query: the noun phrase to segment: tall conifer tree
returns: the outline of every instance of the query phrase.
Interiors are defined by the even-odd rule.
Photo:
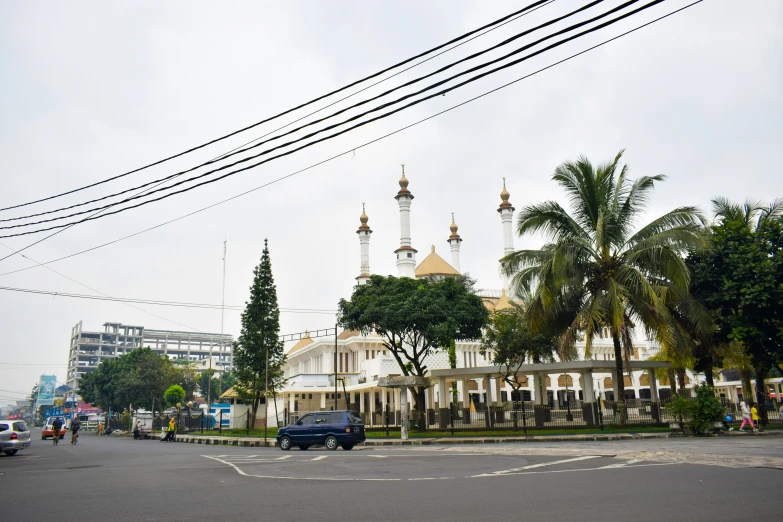
[[[267,360],[269,365],[268,380],[269,394],[283,385],[284,381],[282,369],[285,359],[282,342],[279,338],[279,310],[275,283],[273,277],[268,242],[265,238],[265,245],[260,263],[254,270],[254,279],[250,289],[250,298],[241,317],[241,331],[238,339],[234,344],[234,363],[236,378],[235,388],[241,398],[246,401],[252,401],[250,424],[254,428],[258,409],[261,399],[264,395],[267,376]]]

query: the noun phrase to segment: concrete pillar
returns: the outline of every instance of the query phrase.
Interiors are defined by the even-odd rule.
[[[470,402],[470,379],[462,379],[462,384],[463,418],[463,422],[469,425],[471,421]]]
[[[439,428],[443,429],[447,428],[450,422],[449,395],[449,391],[447,388],[447,383],[445,377],[441,377],[438,379],[439,401],[438,407],[439,409]]]
[[[502,378],[496,376],[495,381],[495,402],[497,406],[502,406],[503,403],[502,398],[502,389],[504,385],[504,382]]]
[[[359,394],[359,411],[360,413],[364,413],[365,411],[364,396],[364,391],[360,389]]]
[[[483,380],[483,390],[486,394],[485,409],[484,417],[485,421],[485,426],[489,428],[493,426],[494,424],[492,417],[492,410],[491,387],[491,379],[490,375],[486,375]]]
[[[618,374],[616,370],[612,370],[611,373],[613,393],[615,402],[622,400],[622,399],[619,395],[619,379],[624,376]]]
[[[656,422],[660,422],[660,410],[658,386],[654,369],[647,369],[650,388],[651,398],[651,415],[652,419]]]
[[[534,415],[536,426],[543,426],[545,422],[551,421],[551,412],[546,401],[546,379],[547,375],[539,373],[535,373],[534,378],[535,395],[534,402]]]
[[[289,393],[289,407],[288,409],[289,413],[295,412],[295,394],[293,393]]]
[[[326,410],[326,397],[328,395],[324,392],[323,391],[320,395],[320,409],[322,410]]]
[[[598,413],[596,408],[600,406],[595,403],[594,386],[592,370],[586,370],[581,373],[582,379],[582,385],[583,397],[582,410],[583,418],[588,426],[595,426],[598,422]]]

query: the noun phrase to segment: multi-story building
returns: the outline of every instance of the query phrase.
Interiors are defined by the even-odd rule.
[[[67,380],[66,384],[74,389],[78,389],[78,382],[82,375],[94,371],[102,361],[121,356],[139,347],[149,347],[155,352],[171,359],[195,361],[212,358],[216,370],[231,369],[233,364],[233,337],[228,334],[204,333],[146,329],[142,326],[136,326],[110,322],[104,323],[102,332],[83,330],[81,321],[72,328],[69,352]]]

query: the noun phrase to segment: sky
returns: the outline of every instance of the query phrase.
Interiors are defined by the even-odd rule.
[[[515,208],[552,199],[568,203],[550,177],[557,165],[584,155],[598,165],[623,150],[632,176],[664,174],[639,225],[679,205],[698,205],[709,218],[712,197],[759,200],[783,197],[783,177],[775,169],[783,136],[783,5],[778,0],[706,0],[671,17],[365,147],[359,146],[528,74],[691,2],[668,0],[633,17],[429,101],[326,142],[184,194],[71,228],[0,263],[0,286],[143,299],[219,304],[223,293],[223,241],[227,241],[225,304],[243,305],[267,237],[281,307],[326,310],[322,313],[281,313],[281,334],[333,327],[338,299],[350,296],[361,263],[357,230],[364,202],[371,226],[370,271],[397,275],[394,251],[399,245],[398,181],[403,163],[414,198],[411,213],[412,241],[421,262],[433,246],[447,260],[452,211],[462,237],[461,268],[477,280],[478,288],[499,289],[498,262],[504,251],[498,208],[504,176]],[[304,0],[299,2],[0,2],[0,208],[67,191],[134,169],[259,121],[390,66],[521,8],[529,2],[456,0],[381,2]],[[0,290],[0,406],[27,393],[43,373],[65,380],[71,327],[82,320],[84,330],[100,331],[104,322],[120,322],[158,329],[221,332],[221,310],[129,305]],[[51,210],[125,189],[200,164],[310,113],[299,111],[173,161],[79,193],[0,214],[2,219]],[[581,6],[582,2],[559,0],[318,113],[324,115],[426,73]],[[97,250],[42,267],[36,265],[163,223],[349,151],[340,157],[203,212]],[[43,237],[38,235],[0,239],[0,257]],[[225,311],[224,332],[239,334],[240,311]],[[515,248],[538,248],[544,237],[515,237]],[[340,98],[333,97],[307,108],[316,110]],[[477,61],[501,56],[496,50]]]

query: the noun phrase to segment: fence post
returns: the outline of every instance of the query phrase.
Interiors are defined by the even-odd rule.
[[[204,426],[204,413],[202,409],[202,413],[200,421],[200,433],[203,434]]]
[[[456,406],[453,402],[451,405],[452,407],[452,411],[450,415],[451,435],[454,436],[455,432],[454,421]]]
[[[219,416],[219,434],[222,435],[222,421],[223,411],[221,408]]]
[[[246,413],[246,435],[249,436],[249,409]]]
[[[384,414],[386,432],[386,436],[389,437],[389,406],[387,402],[385,409],[385,416]]]

